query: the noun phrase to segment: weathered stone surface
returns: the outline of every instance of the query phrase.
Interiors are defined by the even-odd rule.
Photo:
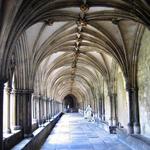
[[[51,131],[52,129],[55,125],[62,115],[64,113],[60,113],[54,117],[55,118],[51,120],[49,124],[48,121],[46,124],[45,122],[45,127],[42,127],[33,132],[34,137],[30,138],[27,138],[23,140],[18,144],[11,149],[14,150],[18,150],[22,149],[27,150],[35,149],[39,149],[40,147],[43,143],[45,139]]]
[[[141,130],[142,134],[149,136],[150,136],[150,90],[149,92],[150,86],[150,31],[149,31],[146,29],[143,36],[141,43],[141,47],[139,52],[138,73],[138,78],[139,96],[139,104],[140,116]]]
[[[110,99],[108,93],[108,91],[106,83],[104,85],[104,93],[105,107],[105,118],[106,122],[110,123]]]
[[[117,80],[117,109],[119,110],[117,110],[119,126],[121,126],[125,128],[127,128],[128,120],[128,99],[125,85],[125,81],[122,73],[120,69],[118,69]]]
[[[41,150],[63,150],[61,149],[68,150],[116,150],[130,150],[130,148],[118,140],[116,135],[114,135],[110,134],[99,127],[96,123],[90,122],[89,122],[86,120],[80,115],[76,113],[72,113],[74,114],[67,114],[63,115],[63,116],[57,124],[56,126],[46,140],[44,144],[41,148]]]
[[[135,150],[149,150],[150,148],[150,143],[143,137],[139,135],[129,135],[124,132],[121,130],[117,130],[118,138],[120,141],[126,144],[131,148]]]

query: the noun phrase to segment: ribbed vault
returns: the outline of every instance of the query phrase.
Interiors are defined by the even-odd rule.
[[[76,1],[66,2],[61,0],[55,1],[45,1],[40,2],[38,1],[33,1],[29,4],[28,1],[22,1],[19,8],[15,18],[17,18],[16,22],[12,23],[13,27],[11,37],[8,37],[9,41],[7,42],[5,55],[7,55],[7,51],[16,58],[15,62],[16,66],[15,72],[16,82],[16,87],[19,89],[34,89],[35,94],[45,95],[59,101],[62,101],[66,95],[71,94],[75,95],[79,102],[87,101],[89,102],[97,100],[101,94],[101,80],[104,80],[108,88],[108,92],[111,93],[113,80],[112,69],[113,71],[112,64],[118,64],[122,71],[128,86],[135,87],[137,86],[136,79],[136,70],[138,50],[138,43],[140,40],[144,28],[142,24],[148,24],[146,17],[141,19],[141,15],[150,10],[141,10],[141,14],[138,14],[137,9],[132,12],[128,12],[127,9],[130,9],[134,6],[125,1],[121,0],[119,1],[111,0],[107,2],[101,1]],[[137,3],[134,7],[139,8],[140,3]],[[15,32],[15,37],[13,37],[13,32]],[[10,62],[13,61],[11,57]],[[32,11],[28,11],[32,8]],[[24,12],[21,10],[27,10]],[[23,15],[25,12],[26,16]]]
[[[93,112],[93,116],[111,126],[126,129],[129,134],[139,134],[141,128],[144,135],[146,132],[146,128],[149,133],[149,109],[145,109],[149,104],[149,99],[145,100],[145,92],[149,94],[148,90],[147,77],[144,76],[142,70],[150,72],[149,66],[144,61],[145,56],[148,63],[149,59],[149,46],[148,39],[150,27],[150,2],[147,0],[2,0],[0,3],[0,83],[1,90],[0,111],[0,149],[2,149],[2,141],[3,119],[3,109],[5,110],[4,102],[8,105],[13,103],[12,99],[14,98],[13,108],[8,113],[8,129],[12,126],[20,126],[24,135],[30,135],[32,123],[36,120],[39,125],[42,125],[44,121],[48,120],[59,112],[64,110],[64,102],[67,98],[67,105],[77,104],[75,108],[84,113],[86,106],[91,105]],[[6,96],[2,96],[7,93],[8,100],[4,100]],[[16,117],[9,116],[11,111]],[[70,98],[72,104],[68,103]],[[10,106],[6,107],[9,111]],[[140,102],[143,107],[139,106]],[[138,85],[142,85],[141,89]],[[142,123],[140,127],[140,120]]]
[[[34,93],[49,97],[58,101],[62,101],[66,95],[71,94],[75,95],[80,103],[84,101],[93,102],[101,96],[101,79],[106,83],[109,94],[113,89],[113,85],[112,64],[117,64],[121,69],[128,87],[137,87],[137,81],[136,76],[137,68],[137,58],[139,47],[138,45],[145,25],[149,28],[150,23],[148,19],[149,15],[149,7],[147,7],[147,1],[140,1],[108,0],[108,2],[96,0],[71,0],[73,1],[60,0],[52,1],[48,0],[40,1],[34,0],[30,2],[28,0],[24,1],[22,0],[15,6],[15,13],[11,14],[12,18],[9,21],[9,27],[7,24],[1,28],[1,40],[7,42],[1,42],[1,60],[4,64],[1,68],[1,76],[10,77],[15,70],[16,86],[17,89],[26,89],[34,90]],[[8,13],[12,11],[13,7],[9,6],[8,8]],[[14,65],[17,67],[9,67]],[[3,49],[6,52],[3,54]]]

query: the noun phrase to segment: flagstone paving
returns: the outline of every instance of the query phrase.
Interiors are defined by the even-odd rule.
[[[89,122],[83,118],[80,114],[76,113],[70,113],[68,114],[64,114],[50,134],[41,148],[41,150],[131,150],[128,146],[120,142],[115,134],[111,134],[107,133],[107,132],[99,127],[96,123],[90,122]]]

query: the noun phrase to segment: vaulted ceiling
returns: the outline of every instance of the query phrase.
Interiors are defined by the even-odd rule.
[[[13,2],[5,1],[5,6],[8,13],[4,13],[4,22],[1,29],[1,41],[7,41],[1,44],[1,61],[5,62],[6,66],[0,70],[5,73],[6,67],[10,62],[11,55],[15,55],[15,62],[17,66],[16,73],[16,77],[19,79],[16,84],[17,84],[18,88],[34,88],[35,92],[48,95],[58,100],[62,100],[66,95],[71,94],[75,95],[80,100],[86,97],[89,99],[93,96],[93,90],[98,90],[101,86],[100,82],[103,78],[107,82],[109,82],[111,75],[112,63],[114,62],[119,65],[126,79],[131,75],[131,71],[134,76],[134,64],[136,64],[136,57],[138,49],[139,36],[145,24],[149,29],[150,21],[149,19],[150,15],[148,12],[150,12],[149,2],[145,0],[136,1],[136,0],[96,0],[44,0],[40,1],[36,0],[18,0],[13,0]],[[9,24],[4,23],[9,19]],[[22,75],[18,74],[22,71]]]

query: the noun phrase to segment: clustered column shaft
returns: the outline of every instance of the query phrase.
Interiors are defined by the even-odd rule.
[[[137,92],[138,94],[138,89],[136,88],[128,88],[127,91],[128,91],[129,99],[129,118],[128,129],[128,133],[130,134],[134,134],[132,133],[138,134],[140,133],[140,129],[139,116],[139,108],[138,101],[138,97]]]
[[[3,94],[4,86],[4,82],[2,81],[0,81],[0,149],[3,150]]]

